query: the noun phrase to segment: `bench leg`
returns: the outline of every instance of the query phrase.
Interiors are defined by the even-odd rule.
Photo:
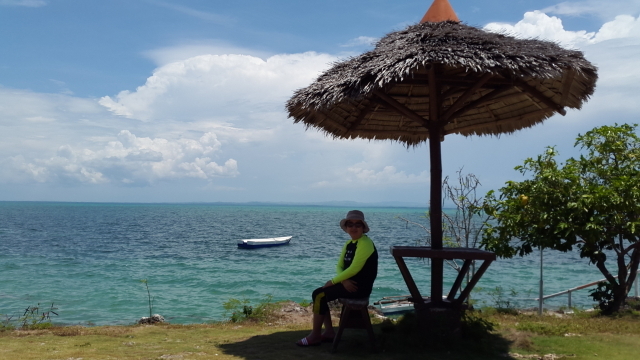
[[[332,346],[331,352],[334,353],[337,351],[337,347],[340,340],[345,327],[344,325],[346,324],[350,311],[351,311],[349,307],[343,306],[341,313],[339,325],[338,330],[334,338]]]
[[[339,328],[333,341],[331,352],[334,353],[337,351],[338,344],[342,336],[344,329],[348,327],[352,327],[354,319],[349,318],[357,313],[360,318],[358,322],[361,326],[357,326],[360,328],[363,328],[367,331],[369,339],[371,343],[372,351],[377,353],[377,349],[375,336],[367,308],[365,307],[358,310],[353,310],[347,306],[343,306],[342,312],[341,312]],[[358,312],[352,315],[352,311],[356,311]]]
[[[373,352],[377,352],[377,349],[375,336],[369,315],[367,308],[363,308],[361,311],[362,315],[366,330],[367,330],[372,349]]]

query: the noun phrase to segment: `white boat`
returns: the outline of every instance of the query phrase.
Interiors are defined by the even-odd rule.
[[[413,303],[408,300],[410,296],[395,296],[383,297],[381,300],[374,302],[374,305],[378,305],[380,310],[385,316],[392,315],[400,315],[405,313],[414,311],[414,307]]]
[[[382,313],[386,316],[391,315],[400,315],[409,312],[415,311],[414,304],[410,299],[410,295],[404,295],[400,296],[392,296],[384,297],[373,304],[377,305]],[[424,301],[429,301],[431,297],[423,297]],[[443,300],[447,300],[447,296],[442,296]]]
[[[380,304],[380,310],[385,316],[394,315],[399,315],[414,311],[414,307],[413,303],[406,301],[408,302],[396,302],[388,304]]]
[[[259,239],[249,239],[237,240],[237,244],[238,248],[250,248],[248,249],[254,248],[269,247],[285,245],[289,244],[290,240],[291,240],[292,236],[288,236],[284,237],[280,237]]]

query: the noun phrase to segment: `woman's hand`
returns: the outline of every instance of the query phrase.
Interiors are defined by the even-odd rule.
[[[345,289],[349,292],[356,292],[357,290],[357,285],[356,287],[357,282],[354,281],[349,279],[346,279],[341,282]]]
[[[323,287],[324,288],[331,286],[333,286],[334,285],[332,281],[330,279],[328,282],[327,281]]]

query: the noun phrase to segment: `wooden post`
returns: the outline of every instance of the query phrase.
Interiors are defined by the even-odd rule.
[[[408,269],[404,260],[401,256],[395,256],[394,254],[394,258],[406,283],[414,303],[420,305],[415,308],[419,308],[424,302],[423,298],[418,289],[409,270]]]
[[[430,191],[430,215],[431,247],[437,250],[442,249],[443,245],[442,222],[442,169],[441,146],[442,129],[439,120],[440,103],[439,98],[440,89],[437,81],[436,70],[437,65],[433,64],[429,70],[429,138],[430,160],[430,174],[431,178]],[[431,266],[431,302],[436,306],[442,302],[443,284],[443,259],[433,258]]]
[[[543,312],[543,303],[544,299],[543,286],[543,249],[544,248],[540,247],[540,270],[539,291],[539,298],[538,315],[542,316]]]
[[[474,261],[470,259],[466,259],[462,267],[459,271],[458,275],[447,297],[447,300],[451,301],[455,299],[455,297],[461,286],[465,276],[469,277],[468,276],[468,272],[470,265]],[[467,284],[469,281],[467,278]]]

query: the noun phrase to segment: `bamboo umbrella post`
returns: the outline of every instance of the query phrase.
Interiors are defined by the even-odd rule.
[[[437,78],[437,64],[433,64],[429,70],[429,155],[431,166],[431,182],[430,201],[431,203],[429,216],[431,228],[431,248],[435,250],[442,250],[442,145],[440,139],[442,135],[440,122],[438,117],[440,112],[440,87]],[[431,302],[436,306],[442,302],[442,289],[444,274],[444,263],[443,259],[431,259]]]
[[[429,148],[430,146],[430,170],[431,174],[430,195],[430,217],[431,239],[431,247],[436,250],[443,249],[442,216],[442,195],[441,190],[442,174],[441,153],[440,130],[439,126],[434,125],[430,131]],[[443,259],[435,258],[431,260],[431,302],[435,305],[442,302],[443,282]]]
[[[442,127],[439,120],[440,97],[440,87],[437,77],[438,64],[432,64],[429,70],[428,80],[429,96],[429,134],[430,168],[431,181],[430,188],[430,212],[431,246],[434,249],[439,250],[443,248],[442,218],[442,190],[441,186],[442,180],[441,141],[442,131]],[[435,305],[442,303],[443,281],[443,259],[432,259],[431,278],[431,302]]]

